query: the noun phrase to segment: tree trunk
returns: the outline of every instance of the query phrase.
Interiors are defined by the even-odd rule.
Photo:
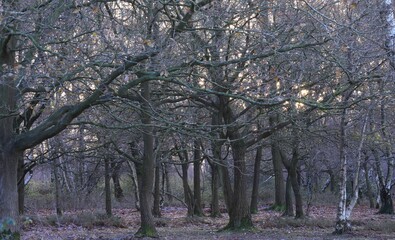
[[[346,137],[345,126],[346,110],[344,108],[341,116],[340,127],[340,139],[339,148],[340,170],[339,193],[339,203],[337,213],[337,220],[334,233],[337,234],[341,234],[347,232],[351,230],[351,226],[346,216],[346,202],[347,194],[346,190],[347,178],[347,160],[345,154],[345,139]]]
[[[105,177],[105,205],[106,213],[108,217],[112,216],[112,211],[111,194],[111,189],[110,182],[111,178],[110,167],[110,162],[108,157],[106,155],[104,159]]]
[[[338,191],[338,186],[339,186],[336,175],[334,174],[332,170],[331,169],[328,173],[330,174],[330,189],[332,193],[337,193]]]
[[[392,198],[391,193],[391,189],[384,186],[383,186],[380,191],[380,195],[381,205],[379,211],[380,214],[394,214],[394,210]]]
[[[5,226],[15,233],[15,238],[19,238],[18,202],[18,189],[17,185],[18,169],[18,161],[23,154],[22,151],[16,151],[13,145],[15,112],[16,106],[16,102],[17,90],[14,86],[16,85],[13,70],[15,59],[14,51],[17,40],[7,32],[4,27],[1,31],[0,42],[0,117],[0,200],[0,223],[3,223],[4,220],[11,219],[15,222],[15,225]],[[3,8],[7,8],[15,3],[4,3]],[[13,9],[11,6],[9,10]]]
[[[16,224],[12,226],[8,226],[12,232],[19,232],[18,215],[18,207],[17,174],[18,158],[20,153],[16,152],[12,149],[6,149],[8,148],[2,144],[0,151],[0,223],[7,219],[12,219]]]
[[[220,217],[221,215],[219,203],[219,192],[220,184],[219,171],[217,163],[212,163],[211,166],[211,172],[212,176],[211,189],[212,196],[211,201],[211,212],[210,216],[213,217]]]
[[[221,96],[219,99],[219,107],[223,120],[227,127],[226,130],[226,134],[230,141],[230,144],[232,148],[233,166],[233,193],[228,200],[229,221],[225,229],[236,230],[253,228],[253,226],[249,203],[247,200],[247,176],[245,156],[247,147],[244,137],[236,123],[236,118],[230,105],[229,104],[229,98]],[[231,189],[230,182],[228,183],[224,181],[224,194],[230,194]],[[223,168],[224,180],[229,177],[225,164]]]
[[[227,159],[219,159],[221,160],[219,169],[223,191],[224,199],[226,207],[228,211],[232,208],[233,202],[232,204],[234,194],[231,182],[231,180],[229,172],[229,166],[228,168],[229,163],[228,163]]]
[[[294,127],[293,132],[294,138],[292,150],[292,156],[291,161],[289,165],[288,172],[292,186],[293,192],[294,192],[295,204],[295,218],[302,218],[304,217],[303,204],[303,199],[302,194],[300,188],[300,184],[298,174],[299,151],[299,142],[298,133]]]
[[[369,178],[369,174],[367,162],[369,158],[367,154],[365,160],[365,161],[363,165],[364,171],[365,181],[366,183],[367,193],[366,193],[369,200],[369,204],[370,208],[375,208],[375,202],[374,195],[372,191],[372,188],[371,183]]]
[[[279,147],[277,143],[273,142],[272,142],[271,146],[272,158],[274,174],[275,182],[275,202],[273,207],[282,209],[284,207],[285,203],[285,192],[284,181],[283,172],[282,161]]]
[[[232,199],[232,206],[229,210],[229,222],[225,228],[226,229],[236,230],[241,229],[249,229],[253,227],[252,219],[249,205],[247,199],[247,191],[245,153],[246,148],[245,143],[237,133],[233,132],[229,134],[230,138],[233,142],[231,143],[234,162],[234,191]]]
[[[258,213],[258,202],[259,192],[260,172],[260,168],[262,155],[263,147],[259,145],[256,151],[256,155],[254,164],[254,168],[253,185],[251,197],[251,213]]]
[[[340,136],[339,151],[340,167],[339,190],[339,202],[337,212],[336,222],[334,234],[342,234],[351,231],[351,225],[347,216],[346,210],[347,206],[347,168],[348,164],[345,152],[346,131],[345,126],[346,116],[347,110],[345,107],[342,112],[340,124]],[[345,100],[349,99],[345,96]],[[345,106],[347,101],[344,101]]]
[[[210,216],[213,217],[220,217],[221,215],[219,203],[219,191],[221,178],[220,177],[220,169],[219,163],[221,158],[221,145],[217,142],[212,142],[213,161],[209,161],[211,168],[212,181],[211,184],[212,195],[211,204],[211,212]]]
[[[273,208],[283,209],[283,208],[285,204],[285,189],[284,184],[283,169],[283,165],[281,156],[280,147],[278,141],[278,137],[276,133],[272,135],[271,144],[271,148],[273,167],[275,182],[275,202]],[[270,126],[273,127],[278,121],[278,116],[270,116],[269,118]]]
[[[293,204],[292,197],[292,187],[290,175],[288,174],[286,182],[286,186],[285,201],[285,210],[283,214],[283,216],[294,216]]]
[[[120,182],[120,172],[119,174],[122,164],[122,163],[117,162],[113,159],[111,159],[112,178],[114,186],[114,196],[117,201],[121,201],[124,197],[123,191]]]
[[[137,237],[158,237],[157,231],[155,227],[154,219],[152,213],[152,206],[153,202],[152,195],[154,176],[155,161],[153,152],[154,150],[154,146],[153,128],[151,124],[150,107],[150,86],[148,82],[141,83],[142,91],[141,90],[143,99],[141,103],[142,108],[141,117],[142,123],[144,124],[143,139],[144,143],[144,147],[143,164],[139,167],[141,179],[140,184],[140,189],[139,193],[140,199],[140,205],[141,225],[139,229],[136,234]]]
[[[345,156],[344,155],[344,150],[340,150],[341,167],[340,171],[339,192],[339,203],[337,213],[337,220],[334,233],[337,234],[343,234],[343,233],[351,231],[351,225],[349,221],[350,220],[346,218],[346,207],[347,201],[346,203],[347,197],[346,187],[347,173],[347,161]],[[343,148],[342,146],[341,149]]]
[[[193,162],[194,170],[194,195],[193,193],[194,199],[194,215],[199,216],[203,216],[202,202],[201,195],[201,186],[200,182],[201,170],[201,154],[200,145],[199,143],[196,139],[194,142],[194,164]]]
[[[23,153],[18,159],[18,174],[17,178],[18,182],[18,205],[19,213],[20,215],[24,214],[24,210],[25,208],[24,204],[25,200],[25,171],[24,158]]]
[[[153,213],[154,217],[161,217],[160,202],[160,167],[158,162],[155,168],[155,173],[154,192],[154,196]]]
[[[188,210],[187,213],[188,216],[193,216],[194,214],[194,213],[193,194],[188,182],[188,169],[189,165],[187,162],[188,160],[184,158],[184,160],[181,160],[184,162],[181,167],[182,167],[182,181],[183,185],[185,202],[187,205]],[[184,151],[183,152],[186,154]]]
[[[133,191],[135,199],[135,206],[138,211],[140,210],[140,206],[139,189],[140,188],[139,183],[140,180],[137,178],[139,178],[137,169],[141,166],[135,162],[134,161],[134,166],[132,165],[130,161],[125,162],[128,164],[130,171],[130,175],[132,182]],[[135,149],[132,149],[133,155],[133,156],[138,158],[138,155]],[[131,144],[134,146],[134,143]]]
[[[289,172],[290,180],[292,185],[293,193],[294,191],[295,205],[295,218],[300,218],[304,217],[303,203],[303,199],[298,180],[298,176],[296,167],[291,167],[290,171]]]
[[[162,186],[164,190],[165,188],[166,194],[163,195],[168,197],[167,198],[167,199],[170,205],[172,204],[173,200],[172,190],[169,175],[169,167],[171,167],[167,164],[163,164],[163,173],[162,182],[163,182]]]
[[[213,136],[212,146],[214,158],[214,161],[218,161],[213,163],[218,165],[218,170],[219,176],[221,180],[223,191],[224,199],[227,210],[229,210],[230,209],[232,205],[232,201],[233,191],[229,174],[229,170],[228,163],[227,159],[223,159],[221,155],[222,141],[218,140],[221,136],[217,133],[216,134],[212,134]],[[218,126],[222,125],[221,116],[219,112],[213,112],[212,115],[212,125],[214,126]],[[213,129],[211,130],[215,133],[217,129]]]
[[[55,206],[57,216],[62,216],[62,208],[60,192],[59,180],[58,159],[54,159],[52,164],[53,168],[54,180],[54,188]]]
[[[395,43],[394,39],[395,35],[395,27],[393,23],[395,22],[395,1],[386,0],[384,2],[388,11],[384,11],[385,15],[385,19],[382,19],[386,22],[387,28],[387,34],[385,43],[385,47],[387,51],[387,56],[389,60],[390,66],[390,72],[388,73],[390,77],[386,81],[382,78],[379,82],[380,104],[380,112],[381,124],[380,128],[382,137],[386,142],[384,148],[385,153],[387,161],[387,166],[386,177],[384,181],[383,175],[379,176],[380,184],[380,191],[381,205],[379,213],[388,214],[393,214],[394,211],[391,193],[392,183],[394,171],[395,164],[395,160],[393,154],[393,136],[391,136],[391,130],[387,128],[390,124],[387,116],[388,108],[386,108],[387,100],[385,83],[387,82],[391,83],[394,81],[395,57]]]

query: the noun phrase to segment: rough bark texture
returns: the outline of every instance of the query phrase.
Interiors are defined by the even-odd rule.
[[[18,158],[18,174],[17,178],[18,182],[18,204],[19,214],[24,214],[25,204],[25,170],[23,154]]]
[[[142,102],[142,109],[141,118],[144,125],[143,138],[144,143],[144,147],[143,164],[138,168],[137,172],[140,172],[140,189],[139,193],[140,199],[140,205],[141,225],[139,229],[136,234],[137,237],[157,237],[158,235],[155,225],[154,218],[152,214],[152,205],[153,203],[152,194],[154,179],[154,173],[155,161],[153,152],[154,150],[154,146],[153,127],[151,126],[150,105],[150,87],[148,82],[144,82],[146,83],[142,83],[142,95],[144,99]]]
[[[245,229],[249,229],[253,227],[252,219],[249,206],[247,199],[246,169],[245,162],[245,145],[243,141],[238,138],[232,145],[233,156],[234,160],[234,191],[232,199],[232,206],[229,210],[229,222],[225,228],[226,229],[234,230]]]
[[[14,152],[4,147],[4,144],[0,150],[0,217],[0,222],[6,219],[10,218],[17,222],[18,222],[18,201],[15,200],[18,199],[17,192],[17,157]],[[11,227],[11,231],[19,231],[18,224]]]
[[[286,182],[286,186],[285,203],[285,210],[283,214],[283,216],[294,216],[293,202],[292,199],[292,187],[291,180],[289,174],[288,174]]]
[[[246,149],[246,144],[237,127],[231,126],[231,124],[234,124],[236,119],[235,118],[231,108],[230,107],[227,99],[222,98],[221,101],[223,109],[222,110],[222,115],[225,123],[228,125],[227,130],[227,135],[231,141],[233,161],[234,188],[233,193],[231,207],[229,210],[229,222],[225,229],[235,230],[244,229],[248,229],[253,227],[252,219],[250,211],[250,207],[247,198],[247,182],[245,157]]]
[[[211,202],[211,212],[210,216],[213,217],[220,217],[221,215],[219,203],[219,196],[220,180],[221,182],[220,175],[220,168],[219,163],[221,158],[221,145],[217,142],[213,141],[212,145],[213,157],[213,161],[210,162],[212,179],[211,184],[212,195]]]
[[[251,200],[250,209],[253,214],[258,212],[258,201],[259,193],[260,173],[260,168],[262,156],[263,147],[261,146],[259,146],[256,151],[256,153],[254,165],[253,187],[252,189]]]
[[[10,226],[10,230],[19,233],[18,214],[18,200],[17,178],[18,174],[17,170],[19,157],[22,156],[22,151],[16,151],[13,145],[14,129],[13,125],[15,117],[13,116],[16,105],[16,97],[17,95],[14,80],[14,76],[11,72],[14,61],[14,55],[11,51],[15,45],[14,39],[2,30],[0,53],[0,135],[0,223],[5,219],[10,218],[16,222],[16,226]]]
[[[272,155],[273,166],[275,181],[275,198],[274,207],[277,207],[282,208],[285,204],[285,192],[284,181],[283,172],[282,161],[279,146],[274,142],[271,147]]]

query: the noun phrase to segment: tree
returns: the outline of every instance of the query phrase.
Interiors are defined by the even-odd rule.
[[[13,1],[5,1],[1,4],[5,10],[3,14],[6,19],[3,32],[1,42],[0,62],[2,66],[0,86],[1,97],[0,102],[1,110],[1,135],[0,144],[2,149],[0,159],[1,172],[0,177],[0,197],[1,201],[0,210],[0,219],[9,218],[18,219],[18,210],[17,201],[12,201],[17,198],[17,162],[23,155],[23,151],[34,146],[64,130],[73,120],[87,109],[103,101],[102,97],[109,85],[119,76],[132,67],[156,54],[156,51],[143,53],[135,56],[129,55],[114,68],[103,72],[103,77],[98,79],[96,86],[85,93],[84,97],[64,105],[57,109],[46,108],[47,112],[46,117],[29,130],[16,135],[13,124],[18,110],[20,93],[24,93],[27,98],[31,92],[45,92],[52,93],[57,90],[54,86],[60,86],[55,83],[51,87],[46,88],[38,83],[30,88],[22,88],[26,84],[20,74],[24,71],[18,70],[17,66],[24,61],[31,63],[35,60],[39,62],[39,57],[34,59],[24,49],[36,49],[41,58],[45,52],[51,52],[49,58],[54,57],[58,63],[63,62],[64,58],[55,51],[48,50],[45,45],[45,34],[36,40],[34,36],[24,35],[23,25],[14,14],[18,12],[32,13],[28,16],[36,16],[37,11],[50,11],[55,5],[50,4],[36,5],[29,3],[18,5]],[[66,84],[67,81],[71,81],[84,71],[88,75],[79,77],[91,79],[89,68],[94,66],[93,60],[91,63],[87,62],[82,66],[72,66],[64,73],[56,72],[54,78],[59,77],[59,83]],[[85,5],[78,6],[65,4],[56,9],[62,13],[70,14],[74,9],[78,9]],[[15,49],[19,49],[20,56],[24,56],[20,62],[15,59]],[[52,16],[55,23],[60,16],[59,12],[55,12]],[[18,231],[18,225],[11,230]],[[32,71],[29,76],[34,77]],[[14,20],[20,23],[15,25]],[[59,38],[64,37],[60,33]],[[23,46],[27,42],[28,46]],[[45,69],[49,69],[48,64]]]

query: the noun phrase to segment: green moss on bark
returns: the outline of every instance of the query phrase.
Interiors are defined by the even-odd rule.
[[[219,231],[250,231],[255,229],[250,216],[246,216],[237,221],[231,221],[222,229]]]
[[[158,238],[159,236],[157,230],[152,226],[143,226],[142,225],[135,235],[136,238],[141,238],[145,237],[154,238]]]

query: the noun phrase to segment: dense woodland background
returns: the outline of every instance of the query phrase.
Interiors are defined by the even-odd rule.
[[[0,237],[18,238],[22,226],[29,221],[20,218],[41,209],[53,209],[60,218],[64,211],[102,209],[111,218],[113,208],[137,208],[140,214],[140,227],[135,236],[158,237],[156,220],[164,208],[172,206],[186,207],[188,216],[228,216],[226,230],[253,229],[253,215],[264,206],[296,218],[306,218],[312,206],[324,203],[334,206],[333,231],[340,234],[351,231],[352,212],[356,204],[366,204],[384,214],[393,214],[392,194],[394,166],[394,141],[395,1],[387,0],[270,0],[266,1],[236,0],[1,0],[0,8]]]

